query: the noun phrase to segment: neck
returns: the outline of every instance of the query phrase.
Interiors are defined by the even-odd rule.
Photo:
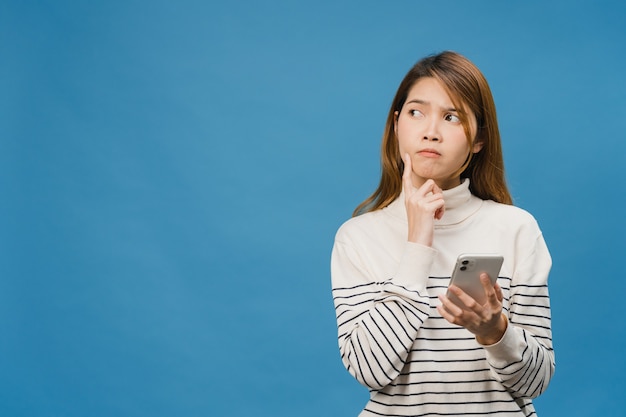
[[[448,190],[456,187],[462,183],[460,177],[456,177],[447,179],[433,179],[438,187],[444,190]],[[425,178],[417,177],[413,174],[412,183],[415,188],[420,188],[430,178]]]

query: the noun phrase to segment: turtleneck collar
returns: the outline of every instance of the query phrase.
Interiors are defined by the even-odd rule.
[[[453,225],[462,222],[476,212],[481,207],[483,200],[471,194],[469,188],[470,180],[466,178],[462,180],[461,184],[451,189],[445,190],[443,192],[445,204],[445,209],[443,217],[439,220],[435,220],[435,227]],[[393,216],[406,222],[407,218],[404,200],[404,190],[399,197],[388,206],[383,209]]]

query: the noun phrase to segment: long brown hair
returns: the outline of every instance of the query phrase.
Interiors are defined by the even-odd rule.
[[[488,199],[507,204],[513,204],[506,184],[500,136],[493,97],[485,77],[473,63],[458,53],[446,51],[422,59],[410,69],[400,84],[389,111],[381,147],[381,159],[382,171],[379,185],[375,192],[358,206],[353,212],[354,216],[385,207],[400,195],[402,188],[402,175],[404,164],[400,156],[398,140],[395,131],[395,113],[401,111],[410,90],[418,80],[424,77],[431,77],[439,81],[447,92],[457,109],[469,109],[476,116],[477,128],[476,137],[472,138],[469,118],[467,112],[458,111],[470,148],[473,142],[482,142],[482,148],[476,155],[470,152],[468,159],[461,169],[461,178],[470,178],[470,192],[482,199]]]

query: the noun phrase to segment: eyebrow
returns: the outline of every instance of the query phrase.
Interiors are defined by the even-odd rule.
[[[427,101],[419,99],[413,99],[412,100],[408,100],[405,104],[413,103],[427,105],[431,105],[431,103]],[[457,112],[458,114],[458,110],[456,108],[452,107],[448,108],[444,108],[443,110],[450,112]]]

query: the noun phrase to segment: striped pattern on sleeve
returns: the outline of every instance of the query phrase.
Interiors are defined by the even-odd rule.
[[[373,389],[381,389],[395,379],[403,369],[419,329],[427,318],[430,307],[428,297],[399,286],[388,281],[387,282],[364,284],[349,288],[334,288],[333,293],[337,317],[340,349],[343,362],[349,372],[362,384]]]

